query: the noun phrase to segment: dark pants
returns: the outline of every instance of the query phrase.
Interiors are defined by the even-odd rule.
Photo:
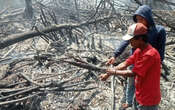
[[[158,110],[158,105],[148,106],[141,105],[137,102],[135,98],[134,99],[133,106],[133,110]]]

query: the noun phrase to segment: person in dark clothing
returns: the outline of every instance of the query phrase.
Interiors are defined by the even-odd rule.
[[[152,11],[150,7],[146,5],[143,5],[139,7],[134,14],[133,17],[134,22],[141,23],[148,27],[148,41],[154,48],[158,50],[159,54],[160,54],[161,62],[163,62],[164,58],[165,48],[166,36],[166,32],[163,26],[159,25],[155,25],[152,15]],[[134,84],[134,79],[133,77],[129,77],[128,80],[129,80],[127,84],[126,91],[126,103],[122,104],[122,108],[124,108],[124,109],[132,105],[132,102],[134,94],[135,89]],[[107,64],[113,64],[118,56],[122,53],[129,44],[129,41],[125,40],[122,40],[118,48],[117,47],[114,53],[114,56],[110,58],[107,62]],[[132,48],[132,53],[136,50]]]

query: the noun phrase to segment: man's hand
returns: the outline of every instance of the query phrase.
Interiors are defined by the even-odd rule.
[[[102,74],[99,76],[100,80],[105,81],[109,78],[110,75],[108,74]]]
[[[116,70],[114,69],[116,68],[109,68],[106,70],[106,74],[102,74],[101,73],[100,78],[102,81],[106,81],[111,75],[114,75]]]
[[[106,65],[113,64],[115,63],[116,58],[115,57],[111,57],[107,62]]]

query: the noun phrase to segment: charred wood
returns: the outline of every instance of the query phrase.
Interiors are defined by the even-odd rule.
[[[105,21],[106,20],[114,18],[112,17],[105,17],[107,18],[103,18],[93,21],[86,22],[79,24],[68,24],[54,25],[39,31],[40,32],[36,31],[31,31],[19,34],[16,34],[8,36],[7,38],[0,42],[0,49],[2,49],[9,46],[19,42],[22,41],[32,38],[36,36],[43,35],[42,33],[47,33],[61,30],[65,29],[66,30],[70,30],[83,27],[83,26],[87,26],[93,24]]]

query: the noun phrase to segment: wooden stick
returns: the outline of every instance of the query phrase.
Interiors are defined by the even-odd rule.
[[[14,103],[21,102],[28,99],[36,96],[37,95],[42,94],[40,92],[38,93],[24,97],[19,99],[7,101],[0,102],[0,106]]]
[[[111,89],[112,93],[111,100],[112,104],[111,105],[111,110],[115,110],[116,106],[115,105],[115,78],[114,74],[111,78]],[[113,67],[112,64],[111,67]]]
[[[12,52],[17,46],[17,44],[13,46],[2,58],[4,58]]]

